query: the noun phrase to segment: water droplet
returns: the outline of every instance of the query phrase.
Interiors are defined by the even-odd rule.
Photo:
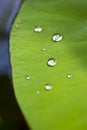
[[[72,76],[72,74],[67,74],[67,78],[71,78]]]
[[[34,32],[41,32],[42,31],[42,27],[38,26],[36,28],[35,26]]]
[[[57,33],[53,35],[52,39],[54,42],[58,42],[62,40],[63,38],[64,37],[60,34]]]
[[[57,61],[53,58],[49,58],[47,64],[47,65],[52,67],[56,65],[57,63]]]
[[[26,78],[26,80],[28,80],[32,77],[28,75],[24,78]]]
[[[47,49],[45,48],[40,49],[43,51],[44,51]]]
[[[48,84],[45,85],[45,90],[49,90],[48,91],[52,89],[52,85]]]
[[[37,89],[35,93],[37,94],[40,94],[40,91],[38,90]]]

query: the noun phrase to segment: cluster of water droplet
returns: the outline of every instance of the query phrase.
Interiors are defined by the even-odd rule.
[[[58,43],[61,41],[62,41],[63,37],[60,33],[56,33],[52,35],[52,38],[51,38],[53,42]],[[49,67],[53,67],[57,65],[57,60],[54,58],[49,58],[47,62],[47,64]],[[43,28],[41,26],[37,26],[34,28],[34,32],[38,33],[42,32]],[[52,90],[53,86],[50,84],[46,84],[44,88],[44,89],[48,91]],[[68,75],[67,73],[67,78],[71,78],[72,76],[73,75],[69,73]],[[24,78],[26,78],[26,80],[28,80],[32,77],[28,75]],[[40,90],[36,90],[35,92],[36,94],[40,94]],[[47,49],[45,47],[40,50],[45,51],[47,50]],[[63,95],[66,96],[66,94]]]

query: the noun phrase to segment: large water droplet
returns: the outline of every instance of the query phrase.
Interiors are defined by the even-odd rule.
[[[56,65],[57,64],[57,60],[56,60],[53,58],[49,58],[47,64],[47,65],[52,67]]]
[[[38,26],[36,28],[35,26],[34,32],[41,32],[42,31],[42,27]]]
[[[45,86],[45,90],[49,90],[48,91],[52,89],[52,85],[50,84],[46,84]]]
[[[28,75],[24,78],[27,80],[28,80],[32,77]]]
[[[67,74],[67,78],[72,78],[72,74]]]
[[[63,38],[64,37],[60,34],[57,33],[53,35],[52,39],[54,42],[58,42],[62,40]]]

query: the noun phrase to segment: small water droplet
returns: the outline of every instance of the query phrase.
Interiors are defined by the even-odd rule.
[[[67,78],[71,78],[72,76],[72,74],[67,74]]]
[[[56,60],[53,58],[49,58],[47,64],[47,65],[52,67],[56,65],[57,64],[57,60]]]
[[[37,94],[40,94],[40,91],[38,90],[37,89],[35,93]]]
[[[36,28],[35,26],[34,32],[41,32],[42,31],[42,27],[38,26]]]
[[[47,49],[45,48],[40,49],[43,51],[44,51]]]
[[[52,89],[52,85],[48,84],[45,85],[45,90],[49,90],[48,91]]]
[[[32,77],[28,75],[24,78],[26,78],[26,80],[28,80]]]
[[[60,34],[57,33],[53,35],[52,39],[54,42],[58,42],[62,40],[63,38],[64,37]]]

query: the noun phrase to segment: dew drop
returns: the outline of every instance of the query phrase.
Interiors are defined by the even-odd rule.
[[[64,37],[60,34],[57,33],[53,35],[52,39],[54,42],[58,42],[62,40],[63,38]]]
[[[40,94],[40,91],[38,90],[37,89],[35,93],[37,94]]]
[[[32,77],[28,75],[24,78],[27,80],[28,80]]]
[[[67,74],[67,78],[72,78],[72,74]]]
[[[57,63],[57,61],[53,58],[49,58],[47,64],[47,65],[52,67],[56,65]]]
[[[41,32],[42,31],[42,27],[38,26],[36,28],[35,26],[34,32]]]
[[[45,85],[45,90],[49,91],[50,90],[52,89],[52,85],[48,84]]]

